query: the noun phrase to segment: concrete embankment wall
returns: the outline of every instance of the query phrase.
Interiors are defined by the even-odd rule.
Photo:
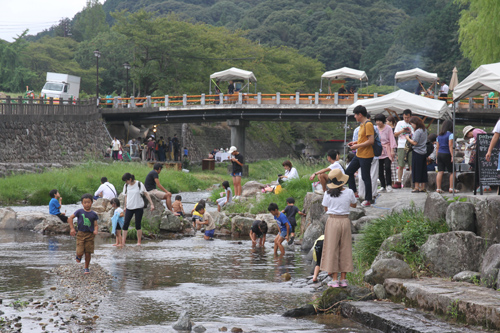
[[[1,115],[0,121],[0,163],[57,163],[80,162],[85,160],[90,156],[103,156],[106,147],[110,144],[110,140],[99,114],[88,115]]]

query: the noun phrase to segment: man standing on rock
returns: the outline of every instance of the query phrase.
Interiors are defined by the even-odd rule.
[[[403,111],[403,120],[399,121],[396,126],[394,132],[394,136],[398,139],[397,146],[398,173],[398,181],[394,184],[393,188],[398,189],[402,187],[402,182],[403,172],[406,164],[404,159],[405,155],[406,135],[412,134],[413,136],[414,131],[412,127],[409,122],[412,115],[411,110],[407,109]],[[411,170],[412,160],[412,152],[408,152],[408,165]]]
[[[242,191],[241,180],[243,170],[244,158],[237,150],[236,146],[231,146],[229,153],[233,156],[229,159],[232,163],[232,170],[233,184],[235,195],[234,199],[238,199],[241,195]]]
[[[166,201],[167,208],[172,211],[172,205],[171,200],[172,194],[161,185],[159,179],[159,174],[164,166],[160,163],[155,163],[153,170],[148,173],[145,180],[144,185],[150,196],[155,196],[157,199]],[[165,192],[157,190],[157,187],[158,187]]]
[[[353,151],[356,150],[356,154],[355,156],[347,168],[345,173],[350,177],[348,183],[350,188],[357,194],[356,184],[354,175],[357,170],[361,168],[362,179],[365,185],[366,195],[365,200],[360,204],[365,207],[370,206],[372,202],[372,184],[370,176],[370,170],[372,161],[374,157],[373,145],[375,132],[373,124],[367,117],[368,113],[364,106],[359,105],[354,110],[354,116],[357,122],[361,123],[358,135],[358,140],[356,141],[349,142],[348,145]]]

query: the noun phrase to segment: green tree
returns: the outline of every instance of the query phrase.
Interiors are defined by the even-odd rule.
[[[73,33],[74,37],[77,41],[90,40],[95,37],[101,32],[105,32],[109,30],[109,26],[106,20],[106,15],[104,11],[103,6],[98,0],[88,0],[86,5],[83,10],[74,16]]]
[[[500,61],[500,23],[499,19],[500,15],[500,2],[496,0],[455,0],[456,3],[461,5],[465,8],[461,12],[461,16],[459,22],[459,40],[463,54],[471,60],[471,64],[474,68],[484,64],[496,62]]]
[[[30,80],[35,77],[35,73],[25,66],[26,56],[24,51],[27,49],[28,43],[24,38],[27,34],[28,30],[26,30],[11,43],[0,40],[0,89],[11,92],[17,92],[24,91]]]

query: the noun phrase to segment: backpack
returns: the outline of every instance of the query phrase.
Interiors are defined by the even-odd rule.
[[[426,152],[425,157],[427,157],[431,155],[433,153],[434,149],[434,144],[433,146],[432,142],[428,141],[426,143]]]
[[[374,129],[374,144],[372,145],[375,158],[381,156],[383,150],[379,136],[375,128]],[[368,120],[365,124],[365,126],[367,122],[369,122]]]
[[[149,204],[149,202],[144,194],[141,191],[141,196],[144,202],[144,204],[143,208],[147,208]],[[139,181],[136,182],[138,182],[139,190],[143,187],[145,188],[143,184]],[[125,195],[127,195],[128,185],[127,183],[125,191]]]

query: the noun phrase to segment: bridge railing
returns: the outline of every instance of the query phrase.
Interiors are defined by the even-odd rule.
[[[25,98],[21,96],[14,98],[8,96],[4,98],[0,98],[0,115],[52,115],[80,115],[93,114],[97,113],[96,104],[95,100],[89,99],[91,100],[69,99],[65,100],[61,98],[60,99],[48,98]]]
[[[154,97],[149,96],[143,97],[132,97],[128,98],[116,97],[112,99],[102,99],[99,104],[101,107],[116,108],[161,107],[179,107],[236,104],[277,105],[288,104],[300,104],[323,105],[348,106],[361,99],[374,98],[384,96],[383,94],[362,94],[358,93],[350,94],[340,94],[336,93],[330,94],[311,93],[307,94],[296,93],[290,94],[282,94],[278,92],[274,94],[265,94],[261,93],[253,94],[240,92],[235,94],[216,94],[208,95],[204,94],[196,95],[181,95]],[[481,98],[470,98],[459,102],[458,107],[461,109],[494,108],[498,107],[498,98],[479,97]],[[439,97],[437,99],[446,101],[449,105],[453,103],[453,98],[451,97]],[[431,96],[425,96],[429,98],[436,98]]]

